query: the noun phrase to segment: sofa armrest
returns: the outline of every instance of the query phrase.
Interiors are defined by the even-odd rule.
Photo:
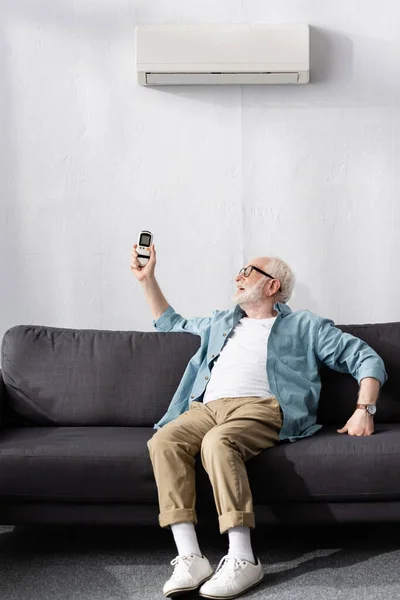
[[[5,398],[6,392],[2,375],[2,371],[0,368],[0,429],[2,425],[2,418],[3,408],[5,404]]]

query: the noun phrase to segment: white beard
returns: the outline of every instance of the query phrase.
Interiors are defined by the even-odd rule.
[[[232,297],[232,301],[238,305],[247,304],[251,303],[256,304],[261,302],[264,296],[263,291],[266,282],[264,280],[260,280],[256,285],[249,289],[246,289],[243,291],[238,290]]]

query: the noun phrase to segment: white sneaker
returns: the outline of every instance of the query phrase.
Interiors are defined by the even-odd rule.
[[[178,556],[169,563],[175,566],[174,572],[169,580],[163,585],[163,592],[165,596],[172,597],[198,588],[203,583],[213,574],[213,570],[208,560],[204,555],[200,557],[194,554],[190,554],[182,556]]]
[[[240,595],[258,584],[263,580],[264,576],[261,564],[257,557],[257,564],[255,565],[248,561],[243,559],[238,559],[232,556],[226,555],[221,560],[213,576],[200,587],[199,595],[206,598],[217,599],[231,599]]]

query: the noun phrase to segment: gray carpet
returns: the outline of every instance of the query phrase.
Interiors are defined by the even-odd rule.
[[[141,600],[163,598],[162,587],[174,569],[169,562],[177,555],[171,531],[157,527],[77,527],[76,526],[0,526],[0,600]],[[325,600],[341,598],[345,600],[400,599],[400,525],[342,525],[310,528],[298,528],[258,526],[252,533],[253,550],[262,562],[265,575],[264,582],[240,598],[283,600]],[[215,569],[228,547],[228,535],[202,529],[200,522],[197,531],[200,547]],[[183,600],[200,598],[196,592],[180,596]]]

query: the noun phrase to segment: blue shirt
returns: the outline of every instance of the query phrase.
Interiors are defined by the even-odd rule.
[[[292,442],[311,435],[321,429],[322,425],[316,423],[316,415],[321,389],[319,368],[322,363],[337,371],[350,374],[360,383],[363,378],[372,377],[380,381],[382,386],[386,381],[387,375],[383,360],[370,346],[360,339],[337,328],[332,320],[320,317],[307,310],[292,311],[286,304],[277,302],[274,307],[278,314],[272,326],[268,340],[267,351],[266,372],[271,392],[277,398],[283,413],[283,424],[279,434],[280,441],[288,439]],[[247,313],[237,304],[233,309],[213,311],[212,317],[186,319],[169,306],[153,324],[156,330],[162,332],[185,332],[201,336],[201,346],[189,362],[178,387],[165,414],[152,428],[158,429],[188,410],[192,401],[202,401],[214,362],[221,351],[231,331]]]

